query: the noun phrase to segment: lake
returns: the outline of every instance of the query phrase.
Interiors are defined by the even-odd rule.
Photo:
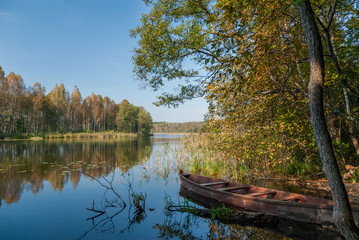
[[[180,212],[170,212],[165,210],[166,203],[171,202],[178,204],[186,201],[179,195],[180,183],[177,173],[181,136],[157,135],[148,139],[126,138],[111,140],[73,140],[0,142],[0,229],[1,239],[162,239],[288,239],[286,230],[281,236],[276,230],[246,226],[230,225]],[[284,228],[293,228],[291,225]],[[136,204],[141,207],[136,209]]]

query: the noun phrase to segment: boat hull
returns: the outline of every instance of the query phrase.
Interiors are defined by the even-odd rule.
[[[258,187],[251,185],[247,185],[252,191],[263,192],[275,191],[276,197],[268,198],[269,194],[265,194],[255,197],[249,196],[257,194],[255,193],[245,194],[237,191],[236,193],[219,190],[224,188],[216,187],[204,186],[201,184],[220,182],[221,180],[190,174],[180,174],[181,188],[186,190],[184,191],[188,193],[192,192],[198,195],[203,196],[203,200],[208,199],[218,201],[219,204],[223,203],[232,207],[249,211],[254,211],[266,214],[303,222],[308,223],[324,224],[333,223],[333,201],[318,198],[271,189]],[[359,221],[359,210],[358,206],[352,206],[352,210],[355,221],[358,225]],[[305,202],[280,201],[280,198],[284,198],[289,199],[290,196],[300,198]],[[232,188],[246,186],[245,184],[231,182],[225,181],[230,184],[231,184]]]

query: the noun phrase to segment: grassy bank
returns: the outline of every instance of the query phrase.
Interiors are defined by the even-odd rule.
[[[97,139],[107,139],[123,137],[127,136],[136,137],[137,135],[138,134],[130,133],[118,133],[108,132],[104,132],[102,133],[76,133],[56,134],[49,134],[44,137],[47,139],[54,139],[58,138],[73,139],[88,139],[92,138]]]
[[[65,134],[57,133],[49,133],[37,135],[31,134],[20,134],[9,136],[1,136],[0,140],[3,141],[26,140],[31,140],[38,141],[36,140],[55,139],[110,139],[124,137],[135,137],[138,135],[134,133],[127,133],[105,132],[95,132],[93,133],[63,133]]]

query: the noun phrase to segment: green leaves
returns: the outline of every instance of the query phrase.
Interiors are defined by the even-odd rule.
[[[300,6],[304,5],[303,4],[302,0],[295,0],[294,2]]]
[[[311,162],[318,159],[316,152],[312,131],[310,126],[307,95],[309,78],[308,52],[294,2],[290,0],[281,1],[277,0],[269,1],[253,0],[249,1],[227,0],[208,1],[200,0],[195,1],[185,0],[157,0],[150,3],[151,11],[142,17],[142,24],[134,30],[132,36],[139,37],[138,46],[135,50],[134,61],[134,72],[139,79],[157,91],[168,81],[177,81],[179,88],[173,91],[161,94],[155,104],[175,107],[187,100],[203,95],[209,103],[208,129],[218,134],[218,149],[228,156],[252,164],[254,160],[259,164],[266,162],[262,167],[269,168],[276,166],[290,164],[294,160]],[[358,71],[356,67],[358,62],[358,10],[353,1],[338,4],[340,9],[331,25],[332,36],[339,61],[345,72],[347,79],[352,79],[348,84],[352,102],[358,102]],[[328,80],[326,86],[326,105],[334,106],[344,112],[343,96],[338,85],[339,80],[333,62],[328,60],[326,65]],[[337,116],[329,115],[332,120],[331,127],[332,134],[338,137],[345,127],[337,127],[345,122]],[[320,2],[315,10],[319,18],[328,17],[331,8],[328,2]],[[202,79],[198,74],[203,72],[207,73]]]
[[[131,104],[126,100],[123,100],[119,106],[119,110],[116,117],[116,123],[119,131],[123,132],[132,133],[138,133],[146,135],[150,134],[152,127],[152,118],[149,112],[147,112],[144,108],[135,106]]]
[[[159,90],[163,86],[166,81],[179,80],[183,80],[185,88],[193,90],[193,86],[200,77],[197,71],[188,66],[194,63],[208,62],[213,58],[213,54],[208,46],[211,40],[208,34],[209,25],[205,22],[209,22],[207,16],[210,15],[209,5],[209,1],[189,1],[160,0],[151,3],[152,9],[150,13],[143,15],[141,20],[142,24],[130,32],[132,37],[140,37],[138,43],[139,47],[135,49],[135,53],[133,57],[134,65],[134,72],[139,79],[155,90]],[[168,96],[161,99],[160,103],[166,104],[167,102],[172,101],[169,105],[175,105],[192,96],[201,94],[183,94],[187,91],[181,91],[179,96]],[[189,84],[187,88],[185,84]]]

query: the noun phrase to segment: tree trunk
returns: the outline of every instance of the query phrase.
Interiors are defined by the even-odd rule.
[[[310,114],[311,116],[311,123],[322,163],[324,172],[328,180],[330,186],[334,204],[333,217],[333,221],[340,232],[346,239],[359,239],[359,230],[356,226],[353,219],[347,193],[340,174],[333,150],[332,143],[325,119],[323,103],[324,71],[325,63],[324,65],[323,47],[312,9],[309,0],[297,0],[297,7],[301,20],[303,29],[305,33],[308,48],[310,64],[310,80],[308,90]]]

